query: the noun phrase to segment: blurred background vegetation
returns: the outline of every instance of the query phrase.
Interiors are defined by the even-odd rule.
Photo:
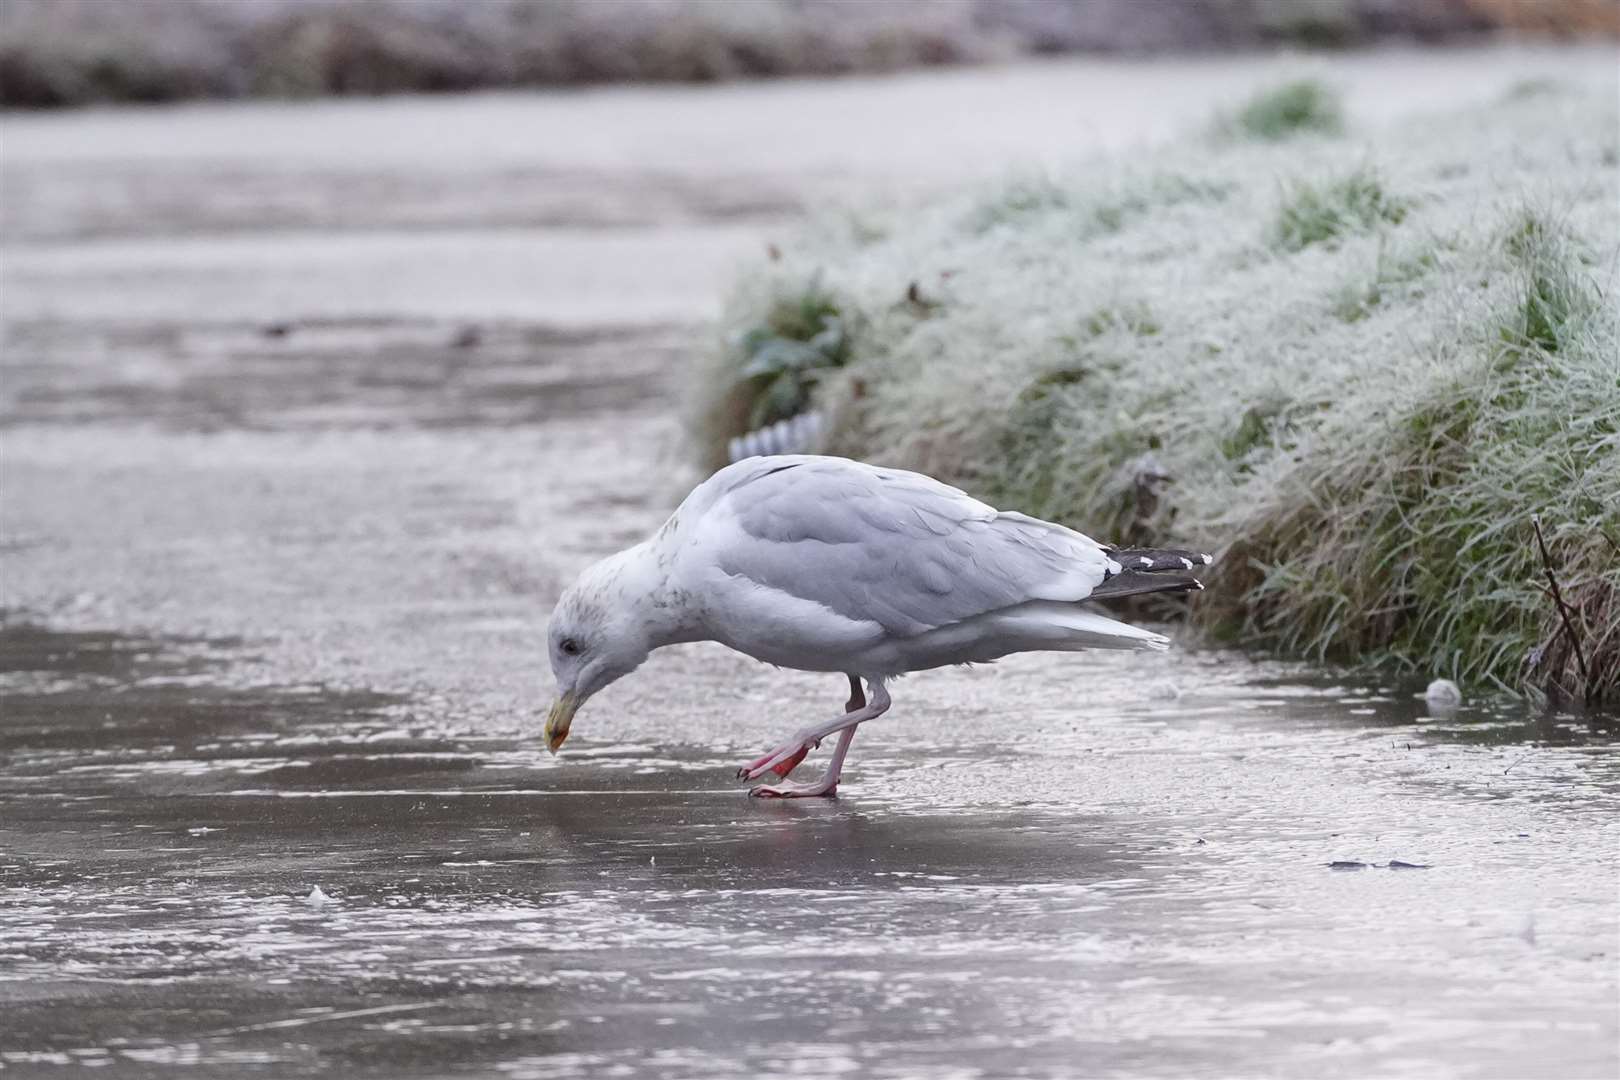
[[[1288,43],[1311,47],[1348,47],[1393,39],[1438,42],[1509,32],[1570,36],[1620,33],[1620,5],[1610,0],[878,0],[394,0],[5,0],[0,38],[0,104],[19,108],[209,98],[447,91],[495,87],[574,85],[618,81],[698,82],[751,77],[850,73],[1086,51],[1135,53],[1251,48]]]

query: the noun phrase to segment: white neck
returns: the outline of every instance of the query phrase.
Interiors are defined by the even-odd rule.
[[[609,559],[609,587],[614,594],[614,607],[625,616],[636,620],[645,631],[649,650],[673,643],[701,640],[707,636],[695,622],[695,613],[682,603],[677,589],[672,586],[655,541],[641,543]]]

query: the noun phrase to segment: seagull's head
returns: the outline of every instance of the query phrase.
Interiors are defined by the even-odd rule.
[[[565,591],[554,609],[548,632],[548,655],[558,688],[558,697],[545,722],[544,736],[548,749],[554,754],[567,737],[574,714],[583,703],[600,690],[634,670],[646,659],[652,647],[645,619],[640,614],[644,596],[635,589],[629,559],[635,549],[596,563]]]

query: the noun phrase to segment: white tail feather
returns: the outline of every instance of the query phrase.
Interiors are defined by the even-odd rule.
[[[997,620],[1008,632],[1038,643],[1024,647],[1063,650],[1076,650],[1089,648],[1167,650],[1170,642],[1165,636],[1068,604],[1035,602],[997,613]]]

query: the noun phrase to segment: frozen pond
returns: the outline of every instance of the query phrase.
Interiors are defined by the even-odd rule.
[[[551,760],[531,737],[486,733],[407,697],[232,685],[221,669],[236,645],[53,633],[16,625],[0,635],[8,694],[4,746],[3,1058],[10,1065],[116,1060],[127,1070],[294,1071],[731,1076],[800,1072],[906,1076],[1178,1074],[1601,1076],[1614,1066],[1615,803],[1620,771],[1609,737],[1585,723],[1487,711],[1433,724],[1409,698],[1269,677],[1229,657],[1199,656],[1172,678],[1198,690],[1144,702],[1130,682],[1173,677],[1111,658],[1086,679],[1083,708],[1070,705],[1062,666],[1045,660],[903,684],[906,718],[863,736],[841,800],[783,805],[744,798],[730,772],[752,743],[712,731],[682,738],[680,709],[636,709],[644,742],[580,739],[580,750]],[[663,664],[662,685],[705,680],[702,664]]]
[[[1212,60],[1186,68],[1076,64],[835,83],[289,106],[249,105],[4,118],[0,424],[0,1066],[25,1076],[102,1063],[115,1075],[868,1076],[1172,1075],[1609,1077],[1620,1069],[1620,747],[1613,722],[1486,702],[1430,719],[1413,685],[1375,686],[1226,652],[1032,657],[902,680],[891,712],[857,739],[837,802],[758,803],[743,796],[734,767],[843,701],[842,680],[773,671],[708,645],[670,649],[588,706],[559,759],[537,740],[550,686],[542,651],[544,616],[569,574],[653,527],[686,484],[673,414],[688,363],[730,271],[825,191],[948,181],[1053,153],[1040,119],[1015,125],[1021,104],[1064,109],[1074,155],[1172,133],[1269,72]],[[1373,124],[1407,109],[1485,100],[1518,77],[1612,78],[1612,53],[1456,53],[1354,57],[1335,69]],[[1135,85],[1140,116],[1081,91]],[[917,121],[920,101],[959,106]]]

